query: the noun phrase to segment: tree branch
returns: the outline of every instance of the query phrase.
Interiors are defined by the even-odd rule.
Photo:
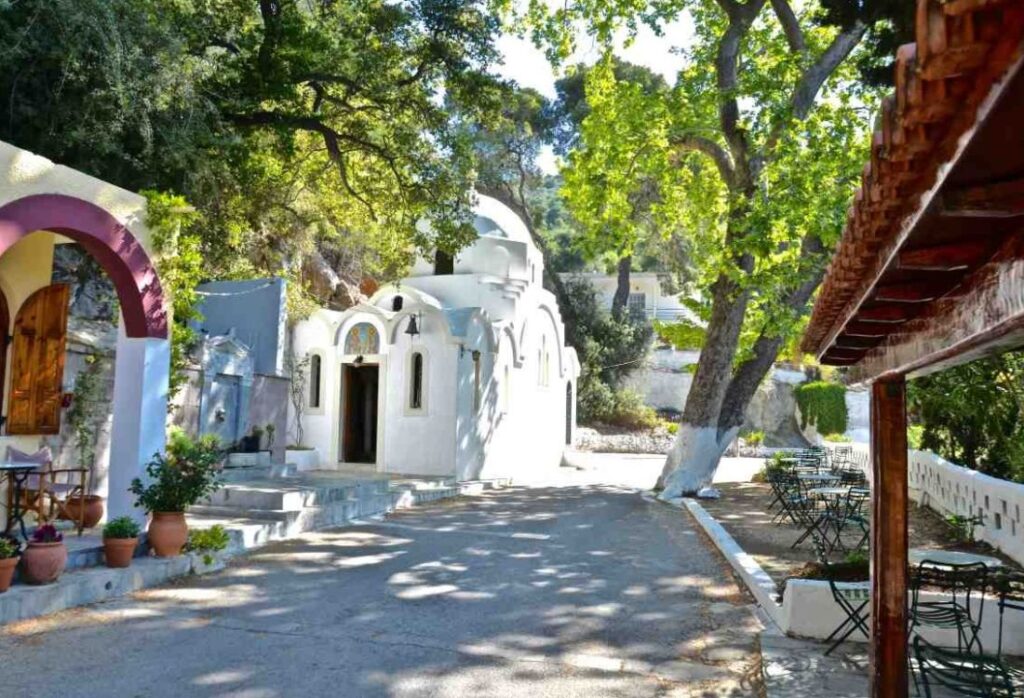
[[[804,53],[807,49],[803,33],[798,20],[792,8],[787,0],[771,0],[772,7],[781,25],[786,38],[792,52],[797,53]]]
[[[727,187],[731,190],[735,183],[736,175],[731,157],[723,147],[711,139],[691,134],[685,134],[672,139],[671,143],[681,149],[691,151],[703,153],[712,159],[717,167],[721,176]]]
[[[716,59],[716,74],[719,103],[719,116],[722,132],[729,146],[736,175],[736,184],[744,188],[751,187],[748,162],[748,147],[746,133],[739,125],[740,113],[737,97],[739,56],[740,45],[766,0],[750,0],[745,4],[739,5],[729,0],[718,0],[729,16],[730,22],[719,44]]]
[[[823,84],[854,49],[863,37],[867,29],[867,25],[857,20],[850,28],[838,34],[814,64],[807,69],[796,85],[791,99],[792,113],[797,119],[802,120],[806,118]]]

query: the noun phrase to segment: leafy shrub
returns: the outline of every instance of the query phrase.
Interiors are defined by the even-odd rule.
[[[50,524],[44,524],[37,527],[31,536],[31,542],[40,543],[48,543],[63,542],[63,537],[62,533],[58,531],[54,525]]]
[[[841,384],[822,381],[815,381],[801,384],[795,388],[794,393],[801,415],[801,428],[805,428],[809,425],[814,426],[820,434],[844,433],[847,429],[848,417],[845,396],[846,388]]]
[[[577,408],[579,421],[584,424],[599,422],[610,423],[611,416],[621,409],[617,405],[616,390],[627,375],[641,366],[651,344],[653,333],[651,328],[644,320],[625,316],[617,321],[599,302],[597,295],[589,281],[583,278],[566,279],[565,287],[568,304],[561,308],[566,327],[566,342],[576,349],[581,366],[581,372],[577,386]]]
[[[20,543],[10,537],[0,536],[0,559],[7,559],[19,556],[21,549]]]
[[[113,519],[104,525],[103,532],[103,538],[120,539],[127,539],[139,537],[140,532],[140,526],[135,520],[128,516],[122,516]]]
[[[960,543],[969,543],[974,541],[974,531],[976,527],[983,524],[982,517],[975,515],[966,516],[953,514],[946,517],[946,521],[953,529],[955,539]]]
[[[135,505],[149,512],[183,512],[190,506],[213,493],[219,486],[217,467],[223,455],[215,437],[209,435],[194,440],[180,430],[171,431],[166,455],[156,454],[145,469],[150,483],[146,484],[139,478],[134,479],[129,489],[137,498]]]
[[[595,416],[595,421],[632,430],[641,430],[652,429],[662,423],[655,410],[644,403],[642,398],[635,390],[625,389],[611,394],[610,401],[606,401],[600,406],[600,410]]]
[[[824,436],[824,440],[828,442],[839,443],[847,443],[853,441],[850,437],[845,434],[841,433],[831,433]]]
[[[743,438],[747,445],[754,446],[760,446],[764,441],[765,436],[764,432],[760,430],[750,431],[742,435]]]
[[[910,425],[907,430],[907,439],[909,448],[915,450],[920,450],[922,447],[922,441],[924,430],[923,425]]]
[[[209,528],[190,530],[186,547],[186,551],[201,553],[203,561],[207,565],[212,564],[214,559],[212,554],[226,549],[230,542],[229,534],[222,525],[217,524]]]
[[[680,426],[679,422],[666,422],[665,427],[668,433],[674,436],[678,433]]]

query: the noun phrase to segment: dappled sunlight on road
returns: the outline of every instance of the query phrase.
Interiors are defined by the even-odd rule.
[[[151,696],[292,696],[299,685],[306,695],[375,696],[633,696],[690,695],[751,696],[749,669],[756,661],[756,621],[746,599],[717,557],[694,531],[692,522],[677,510],[644,501],[622,486],[587,485],[539,489],[518,487],[403,512],[378,523],[313,534],[262,549],[213,576],[187,579],[98,609],[108,617],[79,624],[56,624],[34,634],[34,646],[24,644],[25,633],[0,634],[0,650],[16,658],[7,676],[13,686],[29,685],[39,648],[72,643],[77,649],[60,674],[86,673],[95,692],[74,695],[117,695],[111,679],[94,670],[112,650],[107,632],[135,648],[132,661],[139,685],[158,686]],[[177,668],[174,682],[151,683],[171,663]]]

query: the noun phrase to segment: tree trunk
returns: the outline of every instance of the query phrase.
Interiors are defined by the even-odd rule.
[[[624,309],[626,309],[630,293],[630,280],[632,257],[631,255],[627,255],[620,258],[618,264],[616,290],[612,300],[611,314],[617,320],[622,318]]]
[[[730,293],[720,293],[716,286],[712,316],[696,375],[687,400],[680,429],[672,450],[668,455],[659,484],[662,488],[662,498],[670,498],[695,494],[710,486],[721,457],[743,424],[747,407],[761,382],[771,369],[784,343],[784,338],[762,335],[754,343],[751,357],[734,370],[731,366],[747,305],[745,295],[738,298],[720,320],[715,312],[721,298],[727,306]],[[821,280],[823,268],[815,262],[825,249],[817,238],[806,238],[801,245],[801,267],[810,271],[804,281],[790,291],[783,301],[789,308],[804,308]],[[719,331],[720,323],[737,322],[735,335]],[[703,382],[701,374],[705,364],[711,368]]]
[[[719,428],[719,419],[732,373],[732,358],[735,354],[749,298],[749,292],[738,287],[736,282],[721,274],[713,288],[712,311],[694,379],[685,405],[680,427],[672,449],[668,455],[658,484],[662,491],[660,496],[665,499],[694,494],[710,483],[721,456],[738,431],[738,427],[723,430]]]

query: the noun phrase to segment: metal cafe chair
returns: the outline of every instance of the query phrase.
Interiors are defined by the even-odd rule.
[[[959,565],[935,562],[925,559],[917,567],[911,579],[910,633],[923,626],[956,630],[958,652],[970,652],[976,647],[979,654],[982,650],[979,634],[984,606],[984,593],[988,586],[988,567],[982,562]],[[922,595],[922,591],[929,588],[944,591],[949,597],[928,601]],[[977,614],[971,604],[976,598]]]
[[[866,638],[870,637],[868,623],[870,612],[870,586],[866,583],[837,582],[835,571],[835,565],[828,560],[825,541],[815,534],[814,539],[817,558],[822,567],[833,598],[844,614],[844,619],[824,641],[832,643],[825,652],[826,657],[856,631],[860,631]]]
[[[825,512],[823,524],[824,534],[829,554],[837,549],[845,553],[860,550],[867,546],[870,533],[870,526],[866,513],[867,506],[870,499],[870,491],[864,488],[851,487],[845,498],[835,506]],[[857,544],[851,547],[844,542],[842,536],[844,532],[854,528],[860,535]]]
[[[939,688],[949,689],[960,695],[978,698],[1012,698],[1022,695],[1015,690],[1007,668],[998,657],[967,653],[932,645],[919,636],[913,638],[913,650],[917,665],[917,671],[921,676],[926,698],[932,698],[934,689]]]

